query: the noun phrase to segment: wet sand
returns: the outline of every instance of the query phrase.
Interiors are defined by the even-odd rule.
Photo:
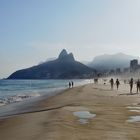
[[[112,92],[109,85],[100,85],[90,84],[84,86],[78,87],[71,89],[69,89],[60,94],[50,98],[46,100],[41,101],[38,105],[29,112],[24,114],[17,115],[9,118],[0,120],[0,139],[3,140],[140,140],[140,122],[129,122],[128,120],[130,116],[140,115],[140,112],[130,111],[130,107],[140,107],[140,94],[132,94],[134,95],[129,94],[129,89],[125,88],[122,84],[118,92],[115,88]],[[96,117],[87,119],[87,123],[80,123],[79,118],[73,114],[77,111],[87,111],[92,114],[96,114]]]

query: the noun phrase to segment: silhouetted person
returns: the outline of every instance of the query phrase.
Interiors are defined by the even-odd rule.
[[[74,84],[73,80],[71,83],[73,89]]]
[[[94,81],[95,84],[99,83],[98,82],[98,78],[95,78]]]
[[[132,77],[129,83],[130,87],[130,93],[132,93],[133,85],[133,79]]]
[[[118,79],[116,81],[117,90],[118,90],[120,83]]]
[[[110,81],[111,86],[111,90],[113,90],[114,81],[112,77]]]
[[[71,82],[69,82],[69,88],[71,88]]]
[[[137,83],[136,81],[137,93],[140,92],[140,80],[138,79]]]

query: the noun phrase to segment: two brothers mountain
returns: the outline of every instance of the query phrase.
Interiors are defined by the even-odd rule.
[[[60,56],[56,59],[55,60],[43,63],[36,66],[31,67],[26,69],[20,70],[19,70],[15,72],[7,78],[10,79],[63,79],[80,78],[89,78],[94,75],[95,75],[95,70],[75,60],[73,55],[72,53],[68,54],[66,50],[64,48],[59,55]]]

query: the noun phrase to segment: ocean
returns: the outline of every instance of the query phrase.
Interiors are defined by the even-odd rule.
[[[91,80],[87,80],[79,79],[81,80],[71,79],[69,80],[0,80],[0,119],[10,117],[8,116],[13,116],[13,115],[22,113],[27,112],[32,110],[32,108],[36,108],[36,103],[40,100],[46,99],[50,97],[60,93],[61,91],[66,89],[70,87],[68,85],[72,80],[74,83],[74,87],[87,84],[91,82]]]
[[[29,104],[31,101],[40,99],[44,97],[46,98],[52,96],[53,96],[59,93],[59,91],[61,91],[68,88],[68,85],[69,81],[73,81],[74,82],[74,86],[78,86],[90,83],[91,81],[92,80],[88,80],[79,79],[81,80],[76,79],[72,80],[0,80],[0,115],[4,114],[6,112],[7,114],[8,110],[12,113],[13,107],[15,111],[17,106],[18,108],[19,104],[20,103],[25,102]]]

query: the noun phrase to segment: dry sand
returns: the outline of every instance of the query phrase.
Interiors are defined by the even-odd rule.
[[[127,122],[129,116],[140,115],[140,112],[130,112],[127,106],[140,106],[136,104],[140,103],[140,94],[130,95],[128,88],[124,89],[124,85],[122,85],[118,92],[117,90],[111,91],[109,85],[100,85],[91,84],[79,87],[69,89],[60,94],[56,96],[43,101],[39,103],[37,107],[32,110],[35,112],[22,114],[16,116],[0,120],[0,140],[140,140],[140,123],[138,122],[133,123]],[[87,124],[82,124],[77,120],[80,119],[72,114],[76,111],[89,111],[96,114],[95,118],[89,120]]]

